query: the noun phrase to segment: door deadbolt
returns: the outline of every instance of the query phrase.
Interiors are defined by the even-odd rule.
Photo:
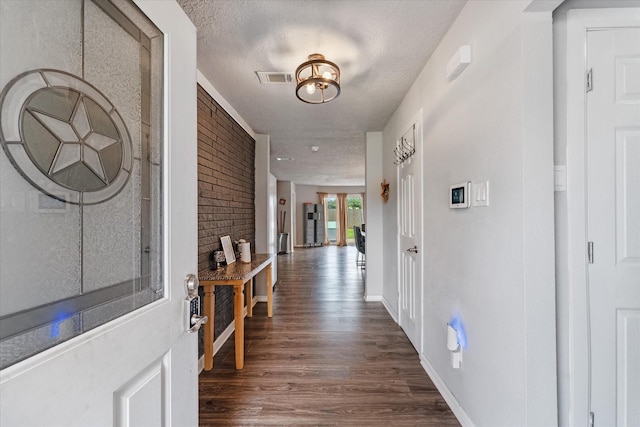
[[[186,275],[185,281],[185,285],[186,291],[188,296],[197,296],[198,294],[198,290],[199,282],[198,277],[194,274],[191,273]]]

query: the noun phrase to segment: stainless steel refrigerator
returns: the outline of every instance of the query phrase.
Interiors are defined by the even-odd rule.
[[[325,229],[324,220],[324,208],[322,204],[303,204],[304,243],[305,246],[322,246],[325,238],[324,233]]]

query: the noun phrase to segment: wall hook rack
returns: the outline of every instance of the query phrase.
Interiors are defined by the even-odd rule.
[[[411,129],[412,135],[411,141],[409,141],[406,136],[402,136],[395,149],[394,148],[394,152],[396,159],[393,164],[399,165],[403,163],[416,153],[415,144],[415,123]]]

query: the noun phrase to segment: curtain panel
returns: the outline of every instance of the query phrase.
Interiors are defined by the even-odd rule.
[[[336,212],[337,216],[336,239],[336,246],[346,246],[347,244],[346,234],[347,220],[347,193],[337,193],[337,208]]]

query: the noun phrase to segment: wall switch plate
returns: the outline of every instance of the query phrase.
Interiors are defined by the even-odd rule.
[[[483,181],[481,182],[476,182],[472,184],[472,197],[471,201],[473,207],[485,207],[489,206],[489,181]]]

